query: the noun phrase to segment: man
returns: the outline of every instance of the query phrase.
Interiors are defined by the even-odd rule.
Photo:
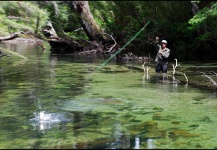
[[[166,40],[162,40],[161,45],[158,44],[159,49],[155,59],[156,64],[157,62],[156,67],[156,72],[158,73],[162,72],[163,73],[167,73],[168,61],[169,60],[167,60],[170,54],[170,49],[167,48],[167,42]],[[159,39],[157,36],[156,38],[156,42],[157,44]]]

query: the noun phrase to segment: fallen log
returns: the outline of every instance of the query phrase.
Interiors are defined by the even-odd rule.
[[[19,37],[20,34],[24,34],[24,32],[20,31],[21,32],[17,32],[8,36],[4,37],[0,37],[0,43],[2,41],[11,40],[15,38]]]
[[[79,51],[83,49],[77,42],[70,41],[62,38],[53,38],[51,39],[47,39],[47,40],[49,43],[51,47],[51,51],[54,53],[74,53],[75,51]]]

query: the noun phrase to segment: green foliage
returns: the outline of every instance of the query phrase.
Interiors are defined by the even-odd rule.
[[[95,20],[99,26],[99,27],[104,29],[106,32],[111,31],[111,26],[114,21],[114,17],[113,14],[114,16],[113,8],[114,6],[112,1],[89,1],[89,4],[90,10]]]
[[[21,31],[25,31],[28,30],[34,33],[36,27],[37,17],[38,16],[40,17],[39,28],[41,28],[46,22],[48,18],[47,12],[39,8],[36,2],[26,1],[3,1],[0,7],[0,11],[1,13],[0,18],[1,22],[0,27],[0,34],[1,36],[5,36],[13,32]],[[10,19],[10,17],[12,17],[15,19]]]
[[[80,32],[79,31],[75,32],[67,32],[66,35],[67,35],[69,39],[73,40],[77,40],[78,41],[82,39],[84,40],[88,40],[88,38],[84,32]]]
[[[194,50],[199,51],[200,47],[197,46],[202,44],[203,49],[208,45],[215,46],[217,39],[217,21],[216,23],[217,15],[217,2],[205,2],[210,5],[201,5],[198,13],[194,16],[192,15],[191,1],[89,1],[90,10],[99,27],[109,34],[112,34],[116,41],[121,45],[125,44],[150,20],[149,24],[144,30],[127,48],[136,49],[134,50],[140,49],[146,53],[155,49],[152,45],[151,38],[153,41],[157,35],[161,39],[165,39],[169,42],[168,46],[173,48],[171,50],[175,49],[181,56],[187,55],[188,51]],[[59,36],[74,40],[87,39],[87,36],[84,31],[77,31],[75,30],[81,28],[81,25],[77,18],[77,13],[72,9],[71,2],[53,1],[2,1],[0,7],[0,35],[8,35],[8,33],[24,30],[34,31],[36,27],[37,17],[40,17],[39,29],[43,26],[48,18],[52,23]],[[18,17],[18,19],[9,19],[8,16]],[[198,5],[203,2],[197,2],[196,4]]]
[[[55,1],[58,7],[58,12],[56,13],[57,10],[55,8],[53,3],[52,2],[48,2],[45,6],[42,2],[41,7],[49,12],[49,18],[51,21],[54,28],[59,36],[75,40],[82,39],[86,39],[86,34],[82,33],[74,33],[73,31],[81,27],[80,23],[78,22],[77,15],[71,8],[69,4],[67,3],[62,2],[58,1]]]
[[[199,42],[201,46],[196,49],[198,51],[203,51],[199,49],[201,48],[204,51],[207,46],[208,49],[206,50],[210,50],[210,48],[216,49],[215,48],[216,42],[215,42],[217,39],[217,27],[216,29],[217,23],[216,21],[217,17],[217,3],[215,2],[216,3],[211,3],[211,7],[206,7],[202,9],[192,18],[188,21],[189,25],[189,26],[186,31],[189,31],[190,33],[197,32],[197,36],[192,37],[191,40],[192,42],[193,40],[192,46],[196,47],[198,44]]]
[[[208,8],[206,7],[199,11],[194,17],[190,19],[188,23],[191,25],[191,29],[194,29],[198,27],[208,19],[210,18],[208,17],[212,17],[217,15],[217,3],[212,3],[212,4],[211,8]]]

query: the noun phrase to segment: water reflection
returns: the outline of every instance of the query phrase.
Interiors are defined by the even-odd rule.
[[[117,121],[116,121],[114,129],[112,135],[115,139],[115,141],[111,143],[111,149],[116,149],[125,148],[129,148],[130,146],[130,136],[126,135],[126,134],[123,130],[123,128],[120,121],[119,120],[119,116]]]
[[[151,77],[147,72],[145,72],[142,78],[142,82],[143,84],[149,82]]]
[[[156,145],[154,144],[155,140],[153,139],[148,139],[147,142],[147,149],[156,149]]]
[[[136,137],[135,140],[135,148],[133,149],[140,149],[140,141],[139,137]]]

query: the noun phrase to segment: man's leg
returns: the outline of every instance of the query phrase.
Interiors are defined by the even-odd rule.
[[[160,79],[161,77],[162,65],[161,65],[158,63],[157,62],[156,69],[156,82],[158,82],[162,79]]]
[[[162,69],[162,66],[158,63],[157,63],[155,72],[156,71],[158,73],[160,73]]]
[[[163,64],[165,65],[162,65],[162,71],[163,73],[167,73],[167,64]]]

